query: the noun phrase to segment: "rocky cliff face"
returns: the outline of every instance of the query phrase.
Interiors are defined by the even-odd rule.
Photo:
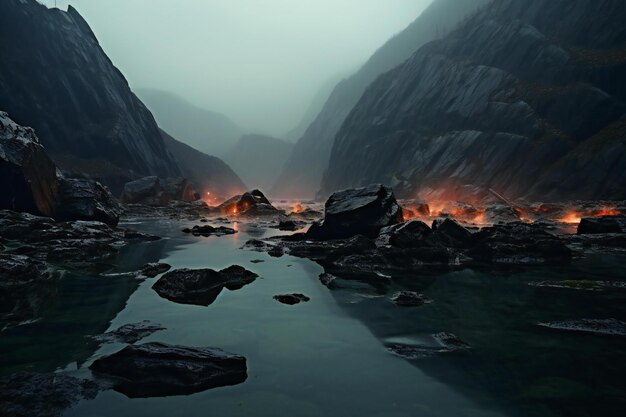
[[[3,0],[0,4],[0,107],[7,111],[19,123],[33,127],[53,159],[61,169],[72,174],[80,172],[101,179],[115,189],[130,179],[151,174],[167,177],[181,175],[176,163],[168,152],[152,115],[131,91],[124,77],[113,65],[104,52],[87,24],[72,6],[67,12],[42,6],[34,0]]]
[[[319,189],[323,173],[327,166],[334,139],[340,127],[367,87],[381,74],[392,69],[406,60],[423,44],[438,38],[453,29],[460,20],[468,16],[480,6],[486,4],[490,0],[435,0],[410,26],[383,45],[356,74],[340,82],[335,88],[320,113],[297,143],[279,178],[273,187],[272,194],[301,197],[312,197]]]
[[[181,167],[182,173],[203,196],[206,200],[206,193],[210,191],[212,196],[218,196],[227,197],[242,193],[246,188],[239,176],[224,162],[219,158],[205,154],[175,139],[165,132],[161,131],[162,136],[166,147]]]
[[[226,154],[224,158],[234,170],[238,173],[249,188],[258,188],[264,191],[268,190],[276,180],[281,169],[289,156],[293,147],[293,144],[284,140],[267,136],[254,134],[242,136],[232,150]]]
[[[626,198],[626,106],[626,8],[621,0],[583,0],[575,2],[564,0],[496,0],[443,39],[425,45],[404,64],[378,78],[368,89],[346,120],[336,137],[323,187],[326,193],[345,187],[377,182],[410,184],[413,190],[470,183],[493,188],[506,196],[548,200],[576,198]]]

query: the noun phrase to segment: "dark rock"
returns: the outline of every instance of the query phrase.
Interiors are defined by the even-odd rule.
[[[472,237],[472,233],[452,219],[445,219],[443,220],[435,220],[432,227],[435,234],[444,244],[455,247],[466,246],[470,243]]]
[[[531,282],[527,285],[534,287],[543,288],[568,289],[590,291],[602,291],[606,289],[626,289],[626,282],[622,281],[606,281],[584,280],[564,280],[562,281],[539,281]]]
[[[453,334],[449,333],[438,333],[431,335],[433,343],[429,344],[424,343],[418,344],[392,343],[385,344],[387,348],[390,352],[407,359],[412,360],[425,358],[441,354],[445,354],[467,350],[472,347]]]
[[[183,229],[183,233],[190,233],[196,236],[202,236],[206,237],[215,235],[216,236],[221,236],[234,234],[238,232],[234,229],[222,226],[219,227],[215,227],[208,225],[199,226],[197,225],[190,229],[189,228]]]
[[[170,178],[161,181],[161,191],[158,196],[161,204],[165,204],[171,201],[181,201],[192,202],[200,199],[200,196],[195,191],[192,186],[186,178]]]
[[[149,198],[155,198],[161,190],[160,179],[156,176],[148,176],[125,184],[123,192],[120,198],[123,203],[134,204],[139,203]]]
[[[295,231],[299,229],[300,228],[300,224],[294,221],[290,220],[285,220],[287,221],[280,221],[278,227],[279,230],[284,231]]]
[[[621,233],[626,233],[626,216],[599,216],[601,217],[585,218],[581,219],[576,233],[580,235],[589,234],[598,234]]]
[[[258,263],[262,263],[266,261],[259,259],[254,259],[256,260],[252,260],[249,262],[257,264]]]
[[[114,389],[131,398],[161,397],[176,395],[187,395],[218,387],[234,385],[242,383],[247,379],[247,369],[245,357],[228,353],[218,349],[175,346],[161,343],[148,343],[137,346],[130,345],[114,354],[98,359],[90,367],[91,371],[114,379]]]
[[[94,399],[100,388],[94,382],[77,378],[61,373],[40,374],[36,373],[18,373],[0,379],[0,415],[14,417],[60,417],[63,412],[83,399]]]
[[[124,230],[124,239],[129,240],[149,242],[161,240],[161,237],[153,235],[147,234],[128,229]]]
[[[432,301],[422,294],[417,293],[412,291],[401,291],[394,294],[391,299],[396,305],[401,306],[405,306],[409,307],[416,306],[423,306],[421,305],[432,303]]]
[[[57,204],[57,213],[56,218],[60,220],[85,220],[89,221],[93,220],[102,222],[115,227],[118,223],[122,210],[119,204],[111,195],[109,191],[98,182],[86,179],[69,179],[61,178],[60,183],[59,198]]]
[[[93,336],[95,340],[108,343],[115,342],[133,344],[148,336],[152,335],[154,333],[165,329],[166,328],[158,324],[155,324],[149,321],[143,321],[138,323],[126,324],[115,330],[105,333],[101,335]]]
[[[141,274],[149,278],[153,278],[160,274],[167,272],[171,269],[171,265],[164,263],[149,263],[144,266],[141,270]]]
[[[48,156],[31,128],[21,126],[12,121],[6,113],[0,111],[0,179],[0,209],[8,209],[50,216],[54,216],[58,189],[56,166]]]
[[[59,275],[52,272],[45,263],[30,257],[12,254],[0,254],[0,330],[5,327],[36,319],[51,300],[56,291],[54,284]]]
[[[310,238],[325,240],[351,237],[360,234],[370,237],[376,237],[382,228],[403,222],[402,211],[396,200],[391,189],[381,185],[372,185],[364,188],[346,190],[334,193],[327,201],[325,205],[325,216],[322,224],[313,224],[307,233]]]
[[[566,246],[564,241],[558,237],[547,232],[541,228],[521,223],[502,225],[484,228],[472,236],[472,245],[467,254],[476,261],[497,264],[508,264],[529,265],[548,264],[569,263],[572,258],[572,251]]]
[[[213,303],[221,291],[225,288],[232,291],[239,289],[255,280],[259,276],[239,266],[232,266],[218,272],[211,269],[180,269],[169,272],[163,276],[151,287],[162,297],[175,302],[183,304],[189,304],[207,306]]]
[[[302,294],[298,294],[294,293],[294,294],[275,295],[273,298],[281,303],[289,305],[293,305],[298,304],[302,302],[306,302],[310,301],[310,298]]]
[[[221,204],[217,209],[221,213],[229,215],[274,215],[279,213],[279,212],[264,195],[260,190],[254,190],[241,195],[235,196]]]
[[[538,323],[539,326],[557,330],[568,331],[581,332],[613,336],[626,336],[626,323],[612,318],[610,319],[586,319],[546,322]]]
[[[425,240],[432,234],[431,228],[421,221],[417,220],[412,220],[407,222],[387,227],[382,229],[376,243],[379,245],[390,245],[401,248],[416,248],[426,246]]]

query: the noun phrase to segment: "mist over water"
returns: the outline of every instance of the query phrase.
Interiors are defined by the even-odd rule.
[[[196,105],[228,116],[249,133],[261,133],[282,137],[295,128],[320,89],[332,79],[352,74],[389,38],[403,29],[429,4],[431,0],[393,0],[393,8],[385,0],[236,0],[188,0],[178,1],[154,0],[111,0],[106,2],[89,0],[57,1],[58,7],[64,10],[71,3],[88,22],[107,54],[128,80],[132,88],[155,88],[175,93]],[[54,6],[54,0],[44,0],[48,6]]]

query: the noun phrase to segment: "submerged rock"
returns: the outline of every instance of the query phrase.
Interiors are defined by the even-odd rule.
[[[298,304],[302,302],[306,302],[310,301],[310,298],[302,294],[293,293],[295,294],[291,294],[277,295],[273,297],[273,298],[281,303],[289,305],[293,305]]]
[[[36,135],[33,129],[19,125],[9,118],[7,113],[0,111],[0,209],[8,209],[53,217],[55,213],[58,187],[56,166],[48,156]]]
[[[234,385],[242,383],[247,379],[247,366],[245,357],[228,353],[219,349],[176,346],[155,342],[136,346],[131,344],[118,352],[95,361],[90,367],[92,371],[113,379],[114,389],[131,398],[162,397],[176,395],[188,395],[217,387]]]
[[[528,285],[533,287],[546,288],[569,289],[591,291],[602,291],[606,289],[626,289],[626,282],[620,281],[605,281],[583,280],[564,280],[562,281],[542,281],[530,282]]]
[[[430,299],[424,295],[416,292],[410,291],[401,291],[394,294],[391,299],[396,305],[401,306],[405,306],[409,307],[416,306],[423,306],[421,305],[432,303]]]
[[[153,278],[160,274],[167,272],[171,269],[171,265],[164,263],[149,263],[144,266],[141,270],[141,274],[146,277]]]
[[[444,354],[468,350],[472,347],[453,334],[443,332],[431,335],[432,343],[409,344],[405,343],[387,343],[386,346],[389,351],[404,358],[412,360],[425,358],[435,356],[440,354]]]
[[[327,201],[325,205],[325,216],[322,224],[314,223],[307,233],[307,237],[323,240],[346,238],[361,234],[370,237],[376,237],[382,228],[403,222],[402,209],[398,204],[391,189],[382,185],[372,185],[364,188],[344,190],[334,193]]]
[[[9,417],[60,417],[63,412],[83,399],[94,399],[100,389],[94,382],[77,378],[61,373],[42,374],[38,373],[17,373],[4,378],[0,379],[0,415]]]
[[[166,328],[158,324],[153,323],[149,321],[141,321],[143,322],[128,324],[124,325],[115,330],[105,333],[101,335],[93,336],[93,339],[103,342],[117,342],[133,344],[154,333],[166,329]]]
[[[240,266],[231,266],[220,271],[216,271],[211,269],[180,269],[169,272],[163,276],[151,287],[162,297],[175,302],[183,304],[189,304],[205,306],[212,304],[223,289],[236,290],[253,282],[258,276],[258,275]]]
[[[202,236],[206,237],[213,236],[221,236],[235,234],[238,232],[234,229],[222,226],[215,227],[208,225],[204,225],[200,226],[196,225],[190,229],[189,228],[183,229],[183,233],[189,233],[195,236]]]
[[[539,326],[557,330],[568,331],[591,333],[595,334],[615,336],[626,336],[626,323],[612,318],[608,319],[587,319],[545,322],[538,323]]]

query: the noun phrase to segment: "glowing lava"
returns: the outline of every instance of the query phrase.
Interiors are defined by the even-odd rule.
[[[571,211],[566,213],[563,217],[559,219],[559,222],[563,223],[572,224],[576,224],[580,223],[581,219],[582,218],[580,214],[574,211]]]

